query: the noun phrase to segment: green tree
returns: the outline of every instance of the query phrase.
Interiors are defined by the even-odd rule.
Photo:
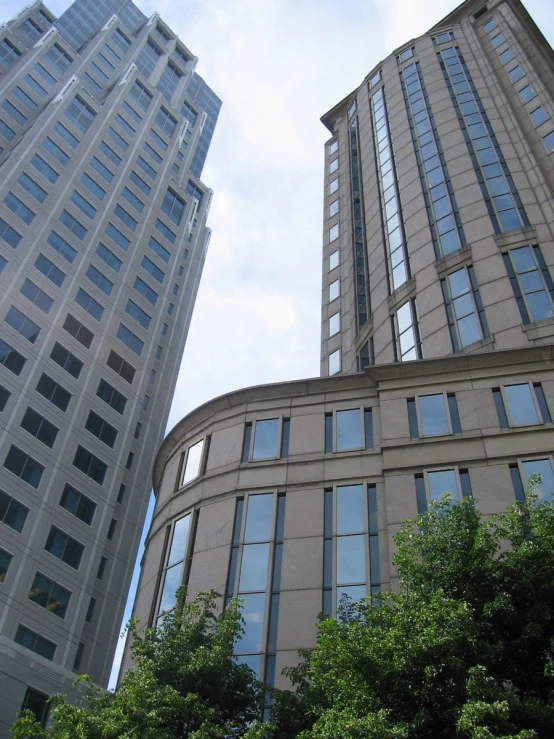
[[[399,575],[399,591],[378,594],[372,602],[344,603],[340,619],[321,619],[316,649],[303,652],[300,666],[288,671],[297,693],[277,694],[273,716],[276,738],[297,736],[303,739],[550,739],[554,734],[554,509],[550,502],[538,504],[536,495],[530,493],[525,504],[515,503],[506,512],[484,520],[470,500],[453,506],[446,499],[415,521],[405,522],[396,538],[397,551],[394,560]]]
[[[77,705],[70,705],[62,695],[52,698],[52,727],[44,731],[29,711],[20,714],[12,729],[13,739],[168,739],[175,737],[187,739],[213,739],[242,737],[253,739],[260,736],[259,718],[263,699],[263,690],[250,669],[235,662],[232,656],[235,638],[242,630],[242,623],[236,603],[218,615],[216,593],[200,593],[193,603],[185,603],[185,590],[178,591],[177,607],[165,613],[159,626],[139,633],[134,622],[129,625],[135,667],[128,670],[115,693],[108,693],[98,688],[86,677],[80,678],[85,683],[82,701]]]

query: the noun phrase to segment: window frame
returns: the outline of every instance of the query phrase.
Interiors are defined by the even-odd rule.
[[[422,473],[424,482],[427,505],[428,509],[433,501],[431,497],[430,487],[428,477],[429,474],[440,472],[454,471],[455,474],[457,490],[456,489],[457,499],[453,499],[455,503],[462,503],[464,498],[460,474],[460,469],[459,465],[441,465],[443,466],[424,469]],[[469,469],[467,471],[469,475]]]
[[[549,423],[544,421],[542,409],[537,397],[535,386],[537,384],[541,385],[543,384],[531,381],[518,381],[507,383],[501,383],[497,388],[493,388],[493,392],[499,390],[509,428],[523,428],[531,426],[543,426]],[[505,387],[519,386],[517,385],[528,385],[537,418],[536,421],[515,424],[513,420],[512,415],[512,410],[506,394]],[[550,409],[545,395],[545,401],[548,412],[550,413]]]
[[[418,430],[418,437],[411,438],[437,438],[455,435],[460,433],[453,430],[452,418],[451,417],[450,405],[448,401],[449,396],[453,395],[457,406],[456,393],[443,390],[436,392],[428,392],[416,393],[412,398],[408,398],[408,402],[413,399],[415,402],[415,407]],[[443,395],[443,400],[448,429],[446,433],[440,433],[428,434],[424,432],[423,419],[420,406],[420,398]]]

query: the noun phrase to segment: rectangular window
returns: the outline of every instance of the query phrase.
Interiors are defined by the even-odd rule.
[[[85,429],[98,438],[98,439],[111,448],[113,448],[115,444],[118,432],[118,430],[97,414],[91,410],[85,424]]]
[[[11,395],[11,392],[9,391],[4,387],[0,385],[0,412],[4,411],[7,403]]]
[[[50,448],[53,448],[59,430],[57,427],[32,408],[28,407],[21,422],[21,427],[43,444]]]
[[[97,268],[90,264],[87,270],[86,276],[89,280],[107,295],[109,296],[113,288],[113,283],[104,276]]]
[[[58,287],[61,287],[64,281],[66,274],[60,269],[50,260],[44,254],[40,253],[37,258],[34,264],[34,267],[43,274]]]
[[[87,233],[87,229],[74,217],[68,211],[64,210],[60,216],[59,221],[72,233],[78,238],[82,241],[85,237]]]
[[[25,506],[0,489],[0,522],[11,528],[18,533],[22,532],[27,516],[29,512],[29,508]]]
[[[180,72],[169,62],[163,71],[157,84],[156,89],[162,92],[165,97],[170,100],[177,87],[177,85],[182,76]]]
[[[516,498],[522,502],[525,502],[525,491],[528,487],[531,476],[538,474],[542,477],[539,485],[534,488],[534,492],[537,496],[537,502],[540,503],[551,501],[554,491],[554,471],[552,461],[552,456],[547,458],[528,460],[521,460],[515,465],[510,465],[510,470]]]
[[[4,121],[0,121],[0,133],[6,140],[10,141],[15,137],[15,133]]]
[[[12,555],[0,548],[0,585],[4,582],[12,559]]]
[[[178,195],[171,190],[168,190],[163,200],[161,210],[167,217],[177,225],[180,224],[186,204]]]
[[[76,652],[74,660],[72,669],[76,672],[80,670],[81,663],[85,647],[85,645],[83,642],[79,642]]]
[[[170,544],[165,562],[160,585],[160,594],[157,612],[162,613],[173,607],[176,602],[176,592],[182,582],[185,568],[185,564],[190,555],[191,546],[189,542],[192,514],[187,515],[175,521],[169,538]]]
[[[14,639],[15,642],[28,649],[51,661],[53,660],[56,648],[56,644],[50,641],[33,631],[22,625],[19,625]]]
[[[132,467],[133,462],[134,458],[134,453],[129,451],[125,467],[129,471]]]
[[[21,54],[17,48],[7,39],[3,39],[0,43],[0,65],[5,69],[7,69],[15,63]]]
[[[110,127],[107,132],[108,135],[116,145],[120,147],[123,151],[127,151],[129,145],[127,141],[112,127]]]
[[[94,337],[93,331],[91,331],[73,316],[68,314],[63,325],[63,328],[78,341],[87,348],[89,348]]]
[[[122,483],[119,488],[118,494],[116,502],[117,504],[121,504],[123,501],[126,489],[126,485]]]
[[[393,319],[394,334],[396,338],[396,357],[397,361],[410,361],[422,358],[422,350],[419,333],[419,326],[416,302],[415,299],[411,299],[402,305],[396,312]]]
[[[118,203],[114,210],[114,214],[123,222],[126,227],[133,231],[135,231],[138,224],[136,220],[122,207]]]
[[[162,284],[165,276],[165,273],[160,269],[147,257],[143,256],[141,265],[143,269],[161,284]]]
[[[27,359],[7,343],[4,340],[0,339],[0,364],[17,376],[19,376]]]
[[[114,32],[110,38],[110,41],[117,50],[124,56],[130,47],[132,43],[118,27]]]
[[[45,468],[44,466],[14,445],[12,445],[7,455],[4,463],[4,467],[35,489],[38,488]]]
[[[151,179],[155,179],[157,175],[156,170],[149,165],[143,158],[139,156],[137,160],[138,165]]]
[[[66,411],[72,396],[70,392],[69,392],[58,383],[46,374],[43,372],[36,387],[36,391],[57,407],[64,412]]]
[[[73,463],[73,465],[100,485],[103,484],[108,467],[105,463],[83,447],[80,444],[77,449]]]
[[[152,95],[139,80],[135,80],[129,92],[129,96],[142,111],[146,111],[152,99]]]
[[[342,451],[357,449],[373,449],[373,422],[372,409],[357,409],[341,410],[325,414],[325,452]]]
[[[55,183],[59,175],[55,170],[42,159],[39,155],[35,154],[31,160],[31,163],[33,167],[52,183]]]
[[[162,107],[158,112],[154,121],[154,123],[163,133],[168,135],[171,139],[177,125],[177,121],[166,109]]]
[[[107,558],[104,556],[102,556],[99,565],[96,577],[98,578],[96,579],[102,580],[105,572],[106,562],[107,564]]]
[[[93,156],[90,163],[93,168],[109,183],[113,180],[114,175],[97,157]],[[99,199],[103,199],[103,197]]]
[[[129,178],[132,183],[147,196],[149,196],[151,192],[151,188],[136,172],[132,171]]]
[[[55,615],[61,618],[65,618],[71,595],[69,591],[37,571],[29,593],[28,598]]]
[[[126,187],[124,187],[122,193],[122,197],[126,199],[138,212],[142,212],[144,208],[144,203],[136,196]]]
[[[499,419],[499,423],[502,428],[552,422],[550,413],[544,392],[540,383],[521,383],[519,384],[507,385],[493,389],[493,395]]]
[[[64,239],[53,230],[47,239],[47,243],[70,263],[74,261],[77,251]]]
[[[50,358],[75,378],[78,379],[84,363],[60,344],[56,342],[52,350]]]
[[[97,113],[78,96],[76,96],[71,102],[65,111],[65,115],[78,129],[84,133],[86,133],[93,121]]]
[[[145,141],[143,148],[144,152],[154,160],[158,165],[162,164],[163,160],[162,156],[158,154],[152,146]],[[140,161],[140,156],[139,159]]]
[[[34,67],[35,72],[50,86],[56,84],[56,79],[38,62]]]
[[[154,306],[157,304],[158,294],[144,282],[141,278],[137,276],[135,280],[134,287],[135,290],[144,297]]]
[[[126,408],[127,398],[103,379],[101,379],[97,391],[96,395],[120,414],[123,415]]]
[[[67,164],[70,158],[63,149],[62,149],[56,144],[48,137],[47,137],[43,143],[43,148],[47,151],[59,162],[63,165]]]
[[[481,299],[473,268],[469,266],[460,269],[452,273],[441,281],[450,330],[454,351],[458,351],[463,348],[488,337],[489,332]]]
[[[88,218],[92,220],[95,216],[97,212],[97,209],[89,203],[87,199],[82,196],[78,191],[74,191],[71,196],[71,202],[79,208]]]
[[[45,549],[47,551],[76,570],[78,570],[80,566],[82,555],[84,551],[84,545],[74,539],[64,532],[52,526],[46,542]]]
[[[9,209],[19,218],[28,225],[32,222],[36,214],[29,208],[18,198],[10,192],[4,199],[4,202]]]
[[[81,184],[100,201],[104,199],[106,192],[94,179],[84,172],[80,180]]]
[[[96,250],[96,254],[113,270],[117,273],[120,271],[122,265],[122,261],[101,242],[100,242]]]
[[[109,147],[106,143],[102,141],[99,146],[99,151],[103,153],[115,166],[119,166],[122,161],[121,157]]]
[[[57,122],[54,127],[54,131],[72,148],[74,149],[79,145],[79,140],[64,126],[59,122]]]
[[[421,395],[407,400],[408,415],[411,438],[416,438],[461,433],[461,428],[455,393],[437,393],[439,394]]]
[[[107,366],[109,367],[131,385],[133,382],[136,370],[130,364],[114,351],[112,349],[107,361]]]
[[[14,106],[9,100],[4,100],[1,106],[6,112],[16,123],[20,125],[24,125],[27,121],[26,116],[21,113],[19,109]]]
[[[79,305],[96,320],[100,321],[104,312],[104,308],[82,288],[79,288],[75,297],[75,302]]]
[[[153,250],[161,259],[167,263],[169,263],[171,253],[157,241],[154,237],[150,237],[149,244],[149,248]]]
[[[129,298],[125,309],[126,313],[139,323],[145,330],[148,330],[151,322],[151,317],[135,303]]]
[[[463,498],[467,498],[472,496],[470,479],[468,471],[456,468],[429,471],[425,471],[422,476],[416,476],[416,492],[417,494],[418,479],[423,481],[425,500],[418,502],[418,507],[424,502],[426,508],[432,502],[439,503],[444,495],[448,495],[451,500],[455,503],[460,502]]]
[[[42,311],[47,314],[48,314],[53,304],[53,299],[42,290],[34,283],[27,278],[21,287],[20,292],[23,295]]]
[[[532,321],[541,320],[554,317],[554,285],[543,256],[538,246],[523,246],[509,251],[503,255],[505,265],[521,316],[523,323],[528,324]]]
[[[516,82],[520,80],[524,75],[522,68],[518,65],[510,70],[509,70],[508,74],[512,82]]]
[[[136,66],[145,78],[148,79],[152,72],[161,54],[161,53],[153,43],[149,39],[134,62]]]
[[[12,248],[14,249],[18,246],[22,236],[5,221],[0,218],[0,238]]]
[[[35,199],[40,203],[43,203],[46,198],[48,193],[41,187],[30,177],[24,172],[23,172],[18,179],[18,183]]]
[[[105,231],[108,236],[119,246],[126,252],[130,244],[130,240],[112,224],[108,223]]]
[[[26,317],[23,313],[13,306],[11,306],[5,318],[5,322],[13,328],[31,343],[35,343],[36,340],[40,332],[40,327]]]
[[[123,324],[120,324],[116,336],[124,345],[129,347],[133,352],[140,356],[144,346],[144,342]]]
[[[136,132],[134,128],[118,113],[115,117],[115,122],[121,127],[123,131],[131,137],[133,137]]]

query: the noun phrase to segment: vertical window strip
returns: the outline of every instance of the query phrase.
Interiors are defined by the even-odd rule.
[[[271,577],[271,588],[268,630],[266,648],[265,685],[274,686],[279,607],[280,596],[284,526],[286,494],[279,494],[277,500],[277,512],[275,524],[273,563]],[[267,712],[268,719],[272,703],[271,696],[266,694],[264,716]]]
[[[528,324],[533,321],[554,317],[554,285],[543,256],[538,246],[526,246],[513,249],[502,255],[523,323]]]
[[[333,569],[332,564],[333,542],[333,489],[324,489],[324,548],[323,571],[323,591],[322,612],[328,617],[332,617],[332,601]]]
[[[489,332],[485,314],[473,268],[469,266],[460,269],[448,275],[441,283],[453,349],[456,352],[476,342],[489,337]]]
[[[190,513],[174,522],[171,534],[171,543],[164,564],[164,569],[161,581],[160,593],[157,614],[158,618],[166,611],[176,606],[176,591],[183,583],[183,576],[188,555],[192,514]]]
[[[372,93],[370,99],[378,169],[382,216],[385,224],[385,231],[389,273],[392,283],[389,288],[394,291],[409,279],[410,273],[404,227],[401,210],[399,193],[386,108],[384,88],[380,87],[376,92]]]
[[[366,244],[364,220],[364,208],[363,195],[361,187],[359,138],[358,131],[358,121],[357,116],[350,124],[350,169],[352,200],[353,234],[355,270],[356,278],[356,299],[357,321],[358,331],[366,323],[370,312],[369,295],[369,285],[366,261]]]
[[[236,502],[232,542],[227,582],[225,606],[233,596],[234,592],[237,570],[238,557],[244,505],[244,498],[238,498]]]
[[[526,227],[530,224],[489,120],[462,55],[458,47],[450,47],[437,53],[443,73],[480,186],[495,233]]]
[[[379,539],[378,520],[377,497],[377,492],[376,483],[367,485],[369,521],[369,543],[370,565],[370,590],[372,595],[380,590],[381,585],[380,566]]]
[[[400,74],[405,103],[407,111],[430,228],[437,259],[466,246],[467,244],[454,193],[424,82],[418,62],[414,62],[403,69]]]
[[[419,328],[419,322],[415,297],[402,304],[391,319],[392,321],[393,335],[395,336],[394,348],[395,354],[395,361],[411,361],[419,359],[423,357]]]

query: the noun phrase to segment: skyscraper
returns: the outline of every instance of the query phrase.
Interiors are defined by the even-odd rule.
[[[142,570],[135,612],[142,623],[152,623],[174,603],[176,585],[187,583],[190,595],[213,587],[225,599],[238,595],[244,602],[245,632],[236,645],[236,655],[268,682],[284,687],[283,668],[298,661],[297,650],[314,646],[318,612],[334,616],[343,594],[356,599],[395,585],[393,537],[404,518],[413,518],[448,491],[456,501],[471,496],[485,515],[523,498],[527,478],[536,471],[542,475],[541,498],[554,494],[553,440],[554,386],[554,70],[552,51],[519,0],[468,0],[421,37],[409,41],[371,69],[362,83],[322,118],[332,135],[325,146],[322,349],[322,377],[243,389],[208,402],[182,419],[163,442],[153,468],[157,501]]]
[[[206,223],[212,192],[199,180],[221,103],[195,71],[197,59],[156,14],[147,19],[132,2],[78,0],[57,20],[41,1],[28,6],[0,30],[0,263],[2,291],[0,310],[0,458],[2,469],[0,500],[0,737],[6,737],[16,712],[24,705],[43,711],[44,697],[58,691],[70,693],[75,675],[86,671],[102,686],[107,682],[150,492],[150,473],[155,449],[162,440],[210,236]]]

